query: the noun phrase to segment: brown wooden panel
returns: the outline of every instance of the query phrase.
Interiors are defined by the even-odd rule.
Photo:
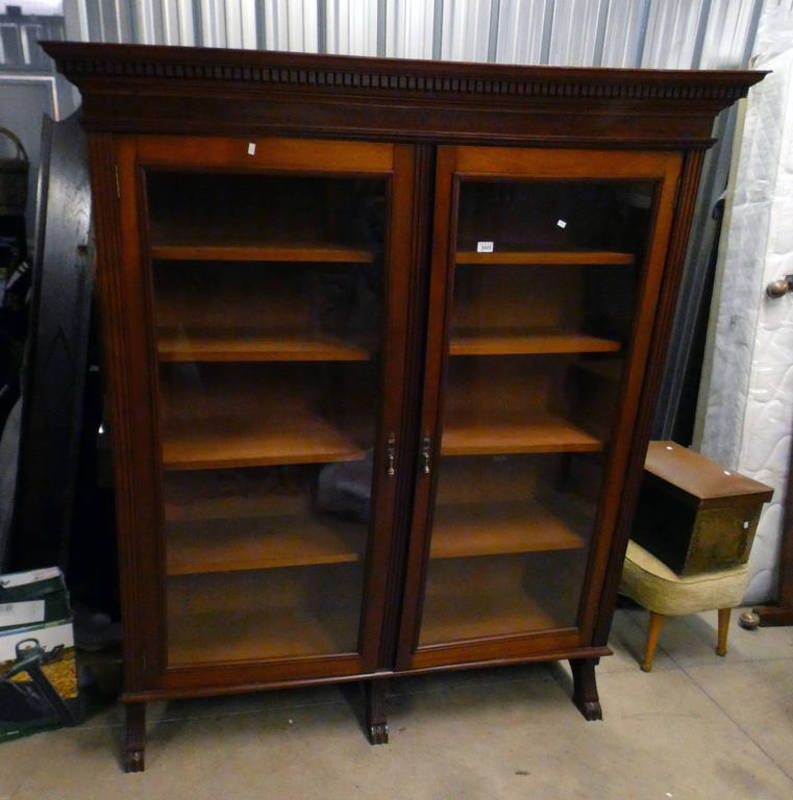
[[[492,355],[599,352],[617,352],[621,346],[618,341],[572,333],[541,333],[500,331],[496,332],[455,330],[450,341],[450,356],[469,355]]]
[[[543,661],[559,661],[572,658],[586,658],[597,659],[614,654],[608,647],[596,648],[580,644],[580,635],[575,631],[565,630],[526,636],[433,648],[427,647],[417,653],[412,666],[403,672],[411,674],[423,674],[449,670],[461,670],[504,666]]]
[[[313,174],[320,173],[388,173],[393,168],[394,146],[387,143],[358,143],[269,137],[265,139],[239,139],[215,137],[197,137],[144,136],[138,138],[138,156],[142,164],[172,168],[193,167],[204,169],[219,168],[225,169],[295,171]],[[254,145],[254,153],[249,151]]]
[[[556,252],[536,251],[502,251],[487,253],[457,251],[455,258],[457,264],[473,264],[480,265],[497,264],[520,265],[524,264],[537,265],[630,265],[634,263],[634,257],[632,253],[628,253],[597,251],[560,251]]]
[[[671,441],[653,441],[648,448],[644,471],[661,480],[670,488],[674,487],[682,500],[690,505],[704,508],[729,505],[731,501],[744,505],[751,500],[762,503],[771,499],[773,491],[770,487],[727,469],[710,459]]]
[[[452,643],[462,640],[517,634],[522,631],[551,630],[569,626],[575,607],[568,602],[563,589],[558,593],[559,609],[537,601],[528,593],[517,596],[507,591],[511,586],[522,582],[524,569],[522,559],[509,555],[485,559],[472,557],[436,561],[426,590],[420,639],[421,644]],[[466,587],[464,593],[459,591],[461,585]]]
[[[140,353],[140,324],[142,317],[136,229],[137,218],[132,161],[134,154],[132,142],[105,135],[90,135],[89,139],[93,206],[103,211],[96,214],[97,278],[106,318],[113,323],[106,326],[104,344],[114,436],[113,460],[116,489],[116,516],[124,641],[124,691],[139,691],[151,684],[151,673],[144,667],[144,653],[153,651],[162,636],[158,578],[156,572],[158,545],[156,534],[156,491],[149,468],[153,461],[145,443],[152,433],[149,399],[145,390],[148,380],[145,358]],[[119,160],[126,189],[123,207],[116,190],[115,169]]]
[[[302,409],[289,409],[293,413],[271,416],[268,410],[262,410],[262,416],[254,418],[239,418],[232,427],[219,407],[217,417],[208,416],[199,421],[189,417],[167,423],[163,434],[163,467],[171,470],[208,469],[279,464],[317,463],[361,460],[364,456],[364,450],[326,420]]]
[[[658,186],[655,204],[655,218],[645,257],[634,320],[630,347],[622,377],[620,409],[612,432],[613,444],[604,481],[603,500],[598,516],[598,529],[593,546],[593,557],[587,577],[588,588],[581,605],[581,625],[586,635],[590,635],[600,608],[595,601],[606,578],[606,566],[613,547],[618,515],[623,497],[625,481],[629,474],[627,464],[631,448],[636,445],[636,431],[634,427],[640,408],[647,414],[650,401],[646,398],[642,407],[640,398],[654,330],[656,323],[655,318],[665,271],[670,238],[683,161],[679,154],[655,154],[655,167],[662,181]]]
[[[55,58],[59,70],[82,91],[85,122],[90,129],[155,132],[226,133],[250,138],[264,134],[362,138],[378,136],[391,141],[479,142],[579,146],[582,142],[605,146],[679,147],[708,145],[715,114],[745,94],[764,74],[756,72],[667,71],[532,67],[485,64],[467,64],[286,53],[48,42],[44,49]]]
[[[622,179],[638,180],[663,178],[674,166],[678,159],[677,155],[654,152],[609,152],[581,149],[560,149],[552,152],[538,148],[462,147],[458,149],[457,175],[461,177],[486,176],[503,176],[509,179],[518,180],[529,176],[533,179],[588,179],[599,177],[611,180]]]
[[[406,303],[407,316],[403,342],[405,348],[401,376],[406,395],[399,427],[401,431],[395,491],[396,496],[394,524],[391,534],[389,569],[382,584],[385,611],[378,662],[379,669],[392,670],[395,662],[403,606],[402,601],[407,563],[409,530],[413,512],[413,499],[419,442],[415,432],[420,426],[420,398],[423,387],[424,340],[428,297],[429,272],[427,268],[431,243],[432,195],[435,161],[435,147],[426,143],[414,149],[410,204],[411,236],[398,245],[407,248],[407,260],[410,266],[404,273],[407,280],[406,295],[401,299]],[[402,164],[404,146],[397,147],[397,164]]]
[[[362,561],[368,528],[362,521],[354,521],[320,510],[314,498],[317,468],[309,466],[304,468],[282,467],[258,469],[168,472],[164,481],[164,531],[169,575],[273,568],[291,566]]]
[[[228,333],[214,330],[182,332],[159,328],[157,339],[159,361],[182,362],[219,361],[224,362],[255,361],[365,361],[370,359],[370,354],[365,348],[330,338],[320,337],[312,338],[304,332],[263,333],[259,331]]]
[[[678,288],[680,282],[704,153],[690,152],[680,158],[678,175],[679,185],[674,193],[668,185],[659,202],[659,219],[656,224],[667,238],[653,243],[656,257],[665,259],[662,283],[659,275],[660,288],[654,318],[645,335],[651,339],[642,377],[635,376],[634,381],[641,385],[641,395],[635,388],[636,405],[631,401],[625,410],[634,425],[630,439],[613,462],[623,472],[624,480],[610,550],[606,559],[602,593],[599,599],[592,640],[596,646],[604,644],[607,640],[638,494],[654,410],[654,401],[661,378],[664,357],[670,334]]]
[[[413,259],[413,253],[416,219],[410,212],[414,210],[416,173],[416,149],[409,145],[394,146],[394,168],[389,189],[388,222],[386,248],[387,271],[385,276],[387,307],[384,323],[380,422],[374,454],[375,478],[372,506],[375,524],[370,535],[364,580],[362,620],[360,632],[360,650],[365,668],[369,670],[381,665],[385,607],[394,599],[387,596],[387,577],[392,566],[394,526],[400,513],[397,475],[408,470],[409,432],[403,427],[409,388],[405,379],[408,326],[408,316],[413,300],[410,290],[417,266]],[[394,475],[389,475],[386,449],[392,435],[395,449]]]
[[[138,693],[122,696],[122,702],[140,702],[158,699],[219,696],[298,686],[320,685],[375,677],[374,673],[365,670],[357,653],[333,656],[312,656],[295,658],[289,661],[265,662],[240,662],[221,664],[210,667],[174,667],[165,673],[159,686]]]
[[[109,149],[100,157],[92,157],[92,176],[102,187],[93,194],[93,207],[104,209],[97,217],[97,229],[104,225],[113,226],[112,243],[98,245],[97,275],[100,283],[107,287],[104,301],[107,340],[106,349],[113,412],[112,421],[116,479],[120,573],[136,587],[137,596],[122,600],[124,611],[124,634],[130,651],[125,661],[125,687],[140,689],[155,682],[164,662],[164,596],[161,589],[165,557],[159,533],[160,476],[156,386],[153,334],[149,322],[153,316],[150,278],[144,267],[145,259],[141,244],[142,213],[139,174],[135,162],[135,137],[102,138]]]
[[[351,248],[322,246],[310,246],[238,245],[168,244],[156,244],[151,249],[152,258],[164,260],[253,261],[343,263],[371,263],[374,255],[369,251]],[[185,237],[184,231],[179,231],[179,237]]]
[[[289,665],[291,678],[279,678],[277,670],[284,671],[284,664],[230,664],[216,667],[209,671],[202,668],[172,669],[166,674],[162,688],[121,695],[122,702],[136,703],[174,698],[187,698],[248,693],[265,689],[277,689],[301,686],[319,686],[330,683],[357,681],[375,678],[385,679],[396,674],[391,670],[363,671],[356,656],[343,655],[329,658],[307,657],[293,660]],[[446,663],[432,664],[433,652],[430,648],[418,655],[424,666],[408,670],[412,674],[421,674],[450,669],[455,670],[509,665],[519,663],[577,658],[600,658],[613,654],[608,647],[581,647],[567,634],[553,634],[553,638],[543,634],[533,638],[531,648],[526,648],[526,638],[510,641],[510,655],[489,659],[485,657],[473,662],[462,659],[445,658]]]
[[[433,533],[430,558],[447,558],[583,548],[588,533],[585,521],[575,520],[572,514],[551,509],[532,499],[508,503],[501,503],[497,506],[482,501],[474,502],[440,503],[435,508]]]
[[[444,456],[510,453],[587,452],[596,452],[603,449],[603,442],[565,419],[551,414],[515,412],[504,414],[500,417],[461,414],[447,417],[442,439],[441,452]]]
[[[358,582],[348,580],[342,570],[360,569],[351,565],[335,565],[174,576],[168,579],[168,660],[170,666],[205,664],[252,660],[279,659],[307,655],[352,653],[357,649],[359,608]]]
[[[428,315],[423,363],[424,371],[421,392],[419,429],[417,439],[424,444],[430,436],[430,457],[435,464],[440,451],[438,422],[444,347],[447,330],[445,312],[452,290],[447,271],[457,198],[453,189],[452,176],[456,159],[456,148],[442,146],[437,149],[435,172],[433,218],[427,307],[435,312]],[[396,659],[397,669],[407,668],[416,645],[424,592],[424,573],[429,554],[429,542],[424,533],[431,517],[435,490],[436,472],[418,469],[410,528],[410,536],[405,578],[404,603],[401,618]]]
[[[360,560],[366,531],[363,525],[331,519],[322,519],[308,512],[286,516],[266,516],[264,508],[260,517],[229,518],[223,521],[219,530],[217,519],[184,523],[168,523],[165,527],[168,555],[168,575],[174,575],[353,562]]]

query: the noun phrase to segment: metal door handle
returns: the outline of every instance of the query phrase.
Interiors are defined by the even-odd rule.
[[[793,291],[793,274],[789,274],[784,277],[770,283],[766,288],[766,294],[772,298],[777,298],[783,296],[787,293]]]
[[[395,464],[395,460],[396,442],[395,435],[392,431],[387,439],[386,448],[386,473],[388,477],[394,477],[396,473]]]
[[[430,474],[431,441],[429,434],[425,434],[423,438],[421,452],[421,472],[426,475]]]

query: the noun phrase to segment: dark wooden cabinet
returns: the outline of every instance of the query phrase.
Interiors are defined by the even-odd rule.
[[[577,705],[589,720],[601,716],[593,672],[607,639],[702,159],[715,115],[762,76],[747,72],[657,72],[506,67],[171,48],[50,43],[45,47],[81,92],[90,150],[115,449],[125,646],[125,700],[128,706],[127,769],[142,769],[144,701],[346,679],[366,679],[368,724],[373,743],[387,740],[383,689],[390,674],[533,660],[571,659]]]

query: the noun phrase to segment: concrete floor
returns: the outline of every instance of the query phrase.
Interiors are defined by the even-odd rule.
[[[391,744],[372,748],[359,728],[360,698],[355,688],[321,687],[150,705],[146,773],[123,775],[116,760],[122,731],[120,710],[116,706],[97,713],[77,729],[53,731],[0,746],[0,800],[167,798],[311,798],[386,797],[436,800],[478,798],[600,798],[793,799],[793,628],[742,631],[733,613],[728,657],[715,656],[715,613],[670,620],[662,632],[653,672],[642,674],[635,660],[642,648],[646,614],[640,610],[618,610],[611,642],[615,655],[602,661],[597,673],[604,721],[585,723],[569,700],[571,681],[566,663],[450,673],[394,681],[388,701]]]

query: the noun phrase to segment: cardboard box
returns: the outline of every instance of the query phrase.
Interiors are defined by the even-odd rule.
[[[72,621],[68,595],[62,574],[56,567],[0,576],[0,742],[20,737],[41,730],[73,724],[79,719],[79,700]]]

